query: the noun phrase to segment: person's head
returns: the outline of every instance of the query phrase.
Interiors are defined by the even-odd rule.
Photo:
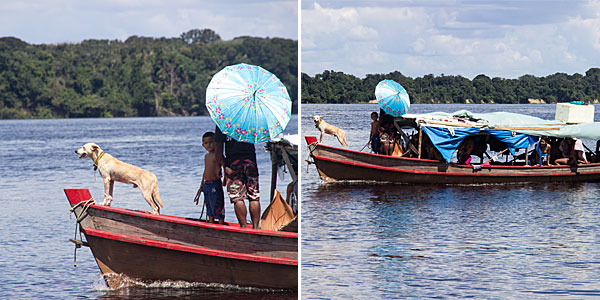
[[[371,118],[374,122],[375,121],[378,119],[378,115],[377,112],[372,112],[371,114]]]
[[[544,138],[540,138],[540,143],[539,141],[540,146],[545,146],[547,143],[545,139]]]
[[[202,146],[209,152],[214,152],[215,149],[214,144],[214,133],[212,132],[207,132],[203,134],[202,139]]]

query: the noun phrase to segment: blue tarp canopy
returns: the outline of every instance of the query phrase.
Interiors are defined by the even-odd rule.
[[[515,149],[527,148],[532,145],[537,141],[537,137],[532,137],[525,134],[515,132],[506,130],[498,129],[485,129],[483,131],[493,136],[500,141],[505,143],[513,156],[515,153]]]
[[[459,145],[467,136],[479,133],[481,129],[477,128],[455,128],[439,127],[421,126],[423,132],[428,135],[428,136],[434,145],[442,155],[447,163],[450,163],[454,153]]]
[[[534,144],[537,138],[533,138],[528,135],[500,129],[492,129],[469,127],[444,127],[422,126],[423,132],[426,133],[434,145],[439,151],[445,159],[446,163],[450,163],[451,160],[460,143],[468,136],[480,133],[487,133],[506,144],[511,154],[515,155],[515,149],[528,148],[529,146]]]
[[[545,136],[561,138],[572,137],[593,140],[600,140],[600,122],[581,124],[568,124],[555,120],[547,120],[523,114],[505,112],[483,113],[472,113],[466,110],[461,110],[453,113],[435,112],[424,114],[407,114],[402,117],[406,119],[414,119],[428,136],[447,162],[449,163],[458,146],[467,136],[479,133],[488,133],[507,145],[510,152],[514,155],[516,149],[527,148],[535,143],[540,136]]]
[[[600,122],[580,124],[567,124],[563,122],[555,120],[547,120],[523,114],[504,112],[482,113],[473,113],[466,110],[461,110],[453,113],[435,112],[424,114],[407,114],[402,117],[409,119],[414,119],[420,122],[428,123],[432,121],[443,119],[454,120],[476,120],[467,122],[475,127],[484,128],[493,128],[506,129],[515,132],[535,136],[545,136],[561,138],[570,137],[593,140],[600,140]]]

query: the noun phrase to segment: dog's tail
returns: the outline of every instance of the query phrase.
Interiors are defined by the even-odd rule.
[[[154,203],[160,205],[161,208],[164,208],[164,206],[160,198],[158,189],[158,185],[157,183],[153,185],[152,192],[152,196]]]

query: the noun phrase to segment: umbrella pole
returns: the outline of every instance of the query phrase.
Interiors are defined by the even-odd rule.
[[[276,156],[275,152],[277,152],[273,149],[274,150],[270,151],[271,156],[272,168],[271,184],[270,197],[270,202],[272,201],[274,196],[274,192],[276,188],[277,180],[277,171]]]

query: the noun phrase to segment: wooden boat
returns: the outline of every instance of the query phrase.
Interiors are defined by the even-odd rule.
[[[314,136],[305,137],[312,160],[316,167],[321,178],[326,181],[352,180],[386,182],[396,182],[414,184],[475,184],[541,182],[583,182],[600,181],[600,163],[583,163],[567,165],[546,165],[536,162],[530,165],[530,158],[543,156],[538,144],[542,138],[558,141],[567,138],[577,138],[591,140],[599,140],[595,152],[583,145],[596,162],[600,162],[600,123],[595,122],[589,123],[572,124],[557,120],[545,120],[535,117],[514,113],[502,112],[475,114],[465,110],[461,110],[451,114],[437,112],[425,114],[406,114],[401,117],[393,117],[386,115],[381,120],[383,128],[393,141],[393,148],[399,152],[399,156],[380,155],[344,149],[320,144]],[[480,165],[460,164],[453,160],[454,155],[462,151],[461,158],[465,159],[474,153],[475,144],[481,153]],[[495,162],[495,158],[502,153],[511,154],[514,161],[508,163]],[[488,146],[490,150],[500,147],[496,155],[492,156],[487,152]],[[489,155],[489,160],[483,163],[483,154]],[[522,152],[524,159],[517,155],[517,151]],[[553,159],[551,153],[547,153],[548,160]],[[424,159],[427,155],[438,159]],[[559,150],[559,146],[555,144],[554,149]],[[568,162],[577,162],[574,158]]]
[[[153,215],[149,213],[114,207],[96,205],[88,189],[65,189],[65,193],[77,218],[81,232],[85,234],[86,242],[78,241],[79,244],[88,245],[92,251],[98,265],[111,288],[117,288],[121,283],[117,280],[111,282],[109,274],[124,274],[128,277],[139,281],[178,280],[194,282],[217,283],[240,286],[279,289],[297,289],[298,281],[298,261],[297,257],[298,233],[273,231],[245,228],[240,228],[238,224],[218,225],[187,218],[165,215]]]
[[[394,182],[414,184],[477,184],[500,183],[547,182],[587,182],[600,181],[600,163],[582,164],[569,166],[565,165],[543,166],[493,165],[476,167],[469,165],[448,164],[443,161],[416,158],[398,157],[361,152],[324,145],[317,142],[317,137],[307,135],[306,139],[312,161],[315,165],[320,176],[323,181],[361,181]]]
[[[85,234],[85,240],[71,240],[78,247],[89,246],[100,269],[110,288],[120,288],[122,275],[136,281],[147,282],[167,280],[178,280],[190,282],[213,283],[245,287],[252,287],[274,289],[298,290],[298,250],[297,213],[291,209],[296,204],[284,202],[275,188],[277,176],[273,176],[271,193],[277,194],[276,201],[265,210],[263,219],[265,228],[276,228],[282,231],[245,228],[233,223],[222,225],[210,223],[196,219],[165,215],[153,215],[149,213],[115,207],[96,205],[88,189],[65,189],[65,193],[71,206],[71,211],[76,215],[80,233]],[[284,163],[290,170],[297,170],[297,146],[285,140],[281,140],[268,143],[273,158],[285,155],[273,164],[274,169]],[[292,184],[296,184],[297,178],[294,171]]]

